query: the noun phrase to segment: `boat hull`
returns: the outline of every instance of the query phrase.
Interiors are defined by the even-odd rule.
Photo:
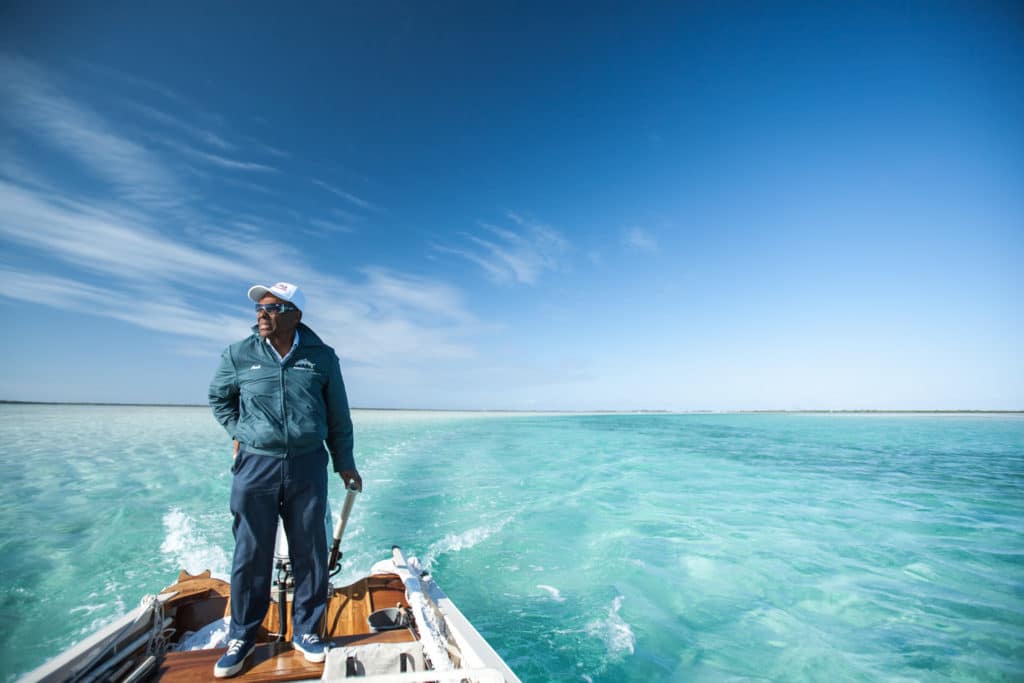
[[[321,680],[359,675],[365,681],[465,680],[519,682],[517,677],[439,586],[396,547],[390,559],[376,564],[370,574],[347,586],[331,588],[321,634],[330,647],[326,663],[310,663],[291,646],[290,608],[282,625],[277,604],[273,600],[259,631],[256,648],[235,680],[250,682]],[[207,572],[194,576],[182,571],[177,582],[129,613],[24,677],[24,683],[62,683],[66,681],[124,681],[159,680],[165,683],[188,683],[210,680],[214,665],[225,650],[222,632],[201,649],[180,649],[197,633],[230,617],[230,585]],[[382,626],[370,615],[385,609],[391,622]]]

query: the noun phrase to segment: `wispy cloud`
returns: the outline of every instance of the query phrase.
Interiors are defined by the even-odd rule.
[[[76,64],[84,70],[97,75],[104,80],[116,80],[129,85],[137,89],[143,89],[156,94],[167,100],[191,106],[182,95],[162,84],[151,80],[142,78],[108,66],[86,61],[79,60]]]
[[[343,190],[320,180],[312,179],[312,183],[337,196],[342,198],[361,209],[379,212],[381,209],[373,204],[349,192]]]
[[[95,176],[108,182],[122,199],[155,208],[177,208],[187,203],[189,196],[174,174],[164,167],[149,149],[119,135],[95,112],[63,95],[46,72],[23,60],[0,55],[0,100],[4,100],[3,114],[17,127],[39,137],[42,141],[68,153]]]
[[[234,259],[209,253],[163,235],[153,228],[143,214],[113,211],[99,206],[28,191],[12,183],[0,182],[0,238],[38,250],[77,268],[98,274],[128,279],[162,280],[171,283],[194,285],[222,278],[243,278],[251,271]]]
[[[272,173],[277,173],[278,169],[261,163],[238,160],[221,155],[200,150],[190,145],[161,136],[156,138],[160,143],[186,157],[199,161],[215,165],[223,169]]]
[[[623,239],[623,245],[630,251],[654,253],[658,251],[658,244],[656,240],[650,233],[639,227],[634,226],[626,230]]]
[[[315,313],[319,326],[337,338],[345,338],[346,356],[363,364],[400,366],[415,365],[418,359],[428,358],[438,360],[466,359],[475,355],[472,347],[460,340],[473,334],[480,325],[466,308],[459,290],[439,281],[377,267],[367,267],[361,272],[362,280],[347,280],[327,277],[313,280],[309,291],[310,297],[328,304]]]
[[[272,187],[242,178],[219,174],[215,172],[203,171],[193,168],[193,172],[208,179],[214,178],[223,183],[239,188],[276,198],[280,196],[280,192]]]
[[[413,317],[441,318],[461,322],[472,322],[472,317],[464,309],[460,292],[454,287],[432,279],[408,274],[404,274],[378,267],[367,267],[362,271],[366,278],[365,288],[370,300]]]
[[[132,292],[116,287],[101,287],[80,280],[32,271],[0,266],[0,276],[7,282],[17,282],[20,290],[19,299],[59,309],[80,312],[87,310],[149,330],[218,344],[222,344],[232,339],[231,331],[243,328],[252,322],[244,316],[211,312],[204,307],[200,308],[189,304],[185,297],[155,299],[138,297]],[[87,301],[89,306],[84,310],[82,301]]]
[[[0,176],[21,185],[52,192],[56,190],[53,183],[45,177],[43,173],[35,168],[17,155],[12,149],[0,148]]]
[[[179,133],[185,133],[193,138],[198,142],[226,151],[234,149],[234,146],[218,134],[182,120],[162,110],[142,103],[124,100],[125,106],[144,115],[151,120]]]
[[[348,225],[341,224],[331,221],[315,218],[309,220],[310,224],[327,232],[333,234],[350,234],[354,232],[354,228]]]
[[[286,151],[278,148],[265,142],[246,136],[246,138],[251,146],[263,153],[281,158],[290,158],[292,155]]]
[[[168,347],[192,354],[216,352],[219,346],[246,333],[253,320],[243,294],[252,282],[294,281],[303,286],[311,304],[306,320],[328,339],[345,341],[338,351],[347,362],[393,368],[473,355],[473,348],[466,341],[478,326],[457,289],[432,279],[369,265],[344,278],[313,266],[308,248],[292,239],[294,227],[304,225],[333,234],[347,233],[360,216],[340,208],[310,216],[302,205],[287,203],[287,196],[265,212],[250,202],[241,208],[200,200],[196,181],[239,181],[240,173],[276,171],[273,167],[237,158],[248,148],[149,110],[139,114],[143,125],[114,125],[104,114],[64,92],[53,75],[24,60],[0,56],[0,128],[30,134],[32,144],[73,160],[107,185],[102,192],[61,172],[67,164],[27,165],[12,150],[4,149],[0,165],[0,276],[21,283],[24,298],[40,305],[110,318],[165,335]],[[380,210],[361,198],[322,184],[359,210]],[[126,137],[133,130],[144,140],[165,139],[152,148]],[[195,173],[178,174],[182,157],[195,162]],[[161,127],[184,133],[187,141],[169,141]],[[75,304],[85,297],[95,304],[80,310]],[[178,218],[187,210],[190,220],[183,224]]]
[[[433,245],[436,251],[462,257],[483,269],[488,278],[500,283],[510,283],[535,284],[543,271],[557,269],[561,259],[570,246],[560,232],[550,226],[525,218],[519,214],[510,211],[505,214],[516,227],[508,228],[486,223],[479,224],[483,234],[462,233],[465,243],[457,245]]]
[[[66,310],[83,296],[100,303],[86,311],[177,336],[221,344],[244,333],[251,321],[208,305],[196,308],[181,302],[194,299],[206,302],[224,296],[225,288],[237,288],[238,310],[244,310],[244,289],[253,282],[286,279],[300,283],[316,306],[309,313],[309,321],[328,338],[346,339],[341,355],[348,360],[371,365],[416,363],[426,359],[463,358],[473,354],[470,346],[458,340],[472,333],[476,324],[457,290],[438,281],[373,267],[364,269],[360,279],[340,278],[317,270],[306,263],[301,249],[288,243],[231,230],[208,229],[201,244],[185,244],[146,225],[144,217],[119,214],[85,204],[49,197],[0,181],[0,240],[66,263],[63,275],[0,263],[0,271],[22,284],[28,300]],[[266,272],[266,254],[274,254],[274,273]]]

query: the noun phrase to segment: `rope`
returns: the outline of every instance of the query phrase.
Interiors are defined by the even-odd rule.
[[[140,605],[152,614],[152,625],[147,646],[147,653],[158,658],[162,657],[169,649],[171,640],[176,630],[172,627],[164,628],[164,614],[163,603],[154,595],[147,595],[142,598]]]
[[[131,655],[131,649],[112,654],[115,648],[124,648],[131,645],[133,650],[145,644],[149,655],[160,656],[166,651],[170,637],[174,634],[174,629],[163,629],[163,604],[154,594],[143,598],[139,606],[144,611],[131,623],[126,625],[110,636],[105,647],[90,657],[87,663],[75,674],[68,679],[73,682],[92,683],[110,675],[112,668]],[[153,622],[149,630],[130,643],[123,640],[125,634],[133,631],[136,626],[151,616]],[[141,641],[145,637],[145,643]]]

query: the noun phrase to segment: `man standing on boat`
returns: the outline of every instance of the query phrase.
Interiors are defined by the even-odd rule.
[[[327,453],[344,482],[361,490],[362,482],[354,463],[352,422],[338,357],[301,319],[306,307],[304,294],[293,284],[280,282],[272,286],[254,285],[247,294],[255,304],[257,323],[251,336],[226,348],[209,390],[209,401],[215,417],[234,440],[235,455],[230,506],[234,516],[233,531],[236,543],[231,578],[231,618],[228,649],[213,671],[217,678],[237,675],[255,647],[257,632],[269,606],[275,539],[279,515],[287,536],[295,585],[292,609],[293,645],[311,662],[323,662],[327,651],[317,632],[326,607],[328,584],[328,550],[323,521],[327,510]]]

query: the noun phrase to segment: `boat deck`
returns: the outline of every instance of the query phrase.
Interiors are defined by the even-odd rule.
[[[372,611],[388,607],[407,606],[404,585],[399,577],[394,575],[376,575],[362,579],[351,585],[333,591],[328,602],[324,629],[325,639],[333,647],[364,645],[374,643],[399,643],[416,641],[414,633],[408,628],[373,633],[367,620]],[[292,636],[289,609],[286,627],[286,642],[267,641],[259,643],[240,674],[231,680],[255,683],[269,681],[290,681],[320,678],[325,664],[307,662],[302,653],[294,650],[289,642]],[[167,653],[155,678],[163,683],[194,683],[213,680],[212,669],[226,648]],[[181,591],[186,603],[178,607],[179,618],[190,622],[200,614],[207,621],[227,614],[230,610],[225,598],[211,600],[207,587],[223,583],[207,579],[201,584],[196,580],[194,590],[205,598],[200,602],[188,604],[188,591]],[[272,603],[260,632],[268,637],[278,631],[278,613],[276,603]],[[226,590],[224,584],[214,586],[219,594]],[[178,584],[179,591],[188,584]],[[221,614],[211,614],[211,605],[214,610]]]
[[[271,643],[258,645],[249,659],[243,672],[230,680],[254,683],[316,679],[321,678],[324,664],[307,662],[301,653],[292,649],[290,643]],[[172,652],[167,654],[156,678],[163,683],[195,683],[211,681],[213,668],[225,649],[218,649],[187,652]],[[375,643],[411,642],[416,639],[408,629],[331,639],[331,646],[361,645]]]
[[[324,663],[310,663],[292,644],[290,609],[280,609],[272,596],[268,611],[256,632],[256,646],[234,679],[244,683],[299,682],[316,683],[326,674],[334,679],[363,677],[394,681],[476,681],[492,683],[519,683],[519,679],[440,588],[395,546],[390,560],[376,563],[370,574],[341,589],[331,587],[319,634],[332,649]],[[167,683],[195,683],[215,680],[213,672],[226,647],[210,648],[213,643],[224,643],[230,610],[230,585],[207,570],[196,576],[182,570],[176,582],[156,595],[146,595],[137,607],[61,653],[27,675],[21,683],[57,683],[71,681],[127,681],[158,680]],[[370,628],[370,616],[381,630]]]

